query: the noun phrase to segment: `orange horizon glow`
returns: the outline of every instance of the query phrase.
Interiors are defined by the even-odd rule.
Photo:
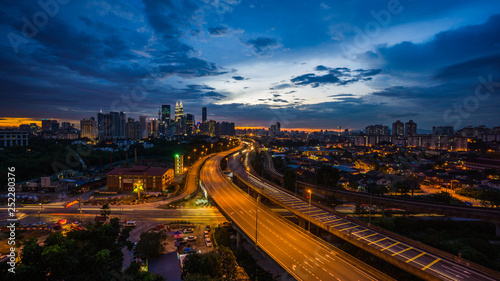
[[[41,126],[41,120],[39,119],[30,118],[16,117],[0,117],[0,127],[5,127],[3,128],[10,127],[19,127],[19,125],[24,124],[36,123],[39,126]]]
[[[319,129],[301,128],[281,128],[282,131],[297,131],[314,132],[318,132],[322,130],[325,131],[325,130],[338,132],[338,129],[321,128]],[[244,127],[235,127],[235,129],[243,129],[241,130],[248,129],[252,130],[259,129],[263,129],[268,130],[268,128],[264,127],[258,127],[246,126]],[[343,128],[342,130],[344,130]],[[350,128],[349,130],[351,130]]]

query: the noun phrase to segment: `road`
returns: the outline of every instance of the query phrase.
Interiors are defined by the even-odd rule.
[[[338,233],[342,233],[375,250],[384,253],[383,258],[393,257],[404,263],[426,272],[442,280],[496,280],[481,273],[462,266],[459,264],[423,250],[415,246],[377,232],[369,228],[351,221],[335,214],[328,212],[282,190],[264,181],[258,177],[248,172],[247,168],[241,165],[241,161],[242,153],[229,158],[229,166],[234,174],[265,194],[267,198],[271,198],[282,206],[328,231],[338,236]],[[248,166],[247,156],[244,165]]]
[[[221,153],[208,160],[201,170],[200,178],[203,185],[217,204],[254,242],[257,238],[257,245],[262,249],[294,277],[299,280],[377,280],[372,274],[362,271],[345,260],[336,252],[334,247],[318,241],[311,235],[301,230],[296,226],[286,222],[273,212],[257,205],[256,201],[229,182],[219,168],[220,160],[228,154]]]

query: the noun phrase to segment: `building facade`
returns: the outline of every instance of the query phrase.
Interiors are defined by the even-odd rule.
[[[135,191],[139,190],[147,192],[163,192],[167,187],[173,183],[174,177],[174,173],[173,169],[144,166],[138,166],[131,168],[116,168],[107,174],[107,185],[108,191],[115,191],[119,192],[124,191]]]

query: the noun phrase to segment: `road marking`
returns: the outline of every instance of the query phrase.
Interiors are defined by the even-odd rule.
[[[426,254],[424,253],[426,252],[422,252],[422,253],[406,261],[406,263],[408,263]]]
[[[394,256],[402,253],[408,250],[413,249],[413,247],[409,247],[399,252],[393,254],[390,256]]]
[[[357,238],[359,239],[357,240],[361,239],[365,239],[372,236],[379,234],[380,233],[373,233],[373,234],[366,236]]]
[[[351,223],[349,222],[345,222],[347,223],[343,223],[336,225],[332,225],[333,227],[337,227]]]
[[[381,239],[380,239],[376,241],[370,242],[368,245],[375,243],[377,243],[386,239],[389,239],[386,237]]]
[[[423,271],[427,269],[442,259],[438,258],[437,259],[430,263],[426,266],[422,268],[422,272]]]
[[[361,233],[362,232],[367,231],[370,229],[366,229],[352,233],[353,234]]]
[[[400,242],[396,242],[396,243],[390,245],[380,250],[383,251],[389,248],[398,244],[400,244]]]

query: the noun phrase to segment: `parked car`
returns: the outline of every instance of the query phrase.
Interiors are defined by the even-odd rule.
[[[211,228],[210,225],[206,225],[205,231],[210,232]]]
[[[66,219],[62,219],[57,222],[61,225],[68,223],[67,222],[67,220]]]
[[[204,238],[208,238],[209,236],[209,232],[208,231],[204,231]]]
[[[164,225],[162,224],[157,224],[159,225],[155,226],[154,230],[156,231],[160,230],[164,228]]]
[[[72,226],[81,226],[81,222],[80,221],[76,221],[72,223]]]
[[[186,233],[192,233],[195,231],[191,228],[186,228],[186,230],[185,228],[183,232]]]
[[[45,227],[48,225],[44,222],[36,222],[31,225],[34,227]]]
[[[205,241],[207,247],[212,247],[212,243],[210,238],[206,238]]]
[[[185,254],[194,253],[196,252],[196,250],[190,247],[186,247],[184,250],[184,252]]]
[[[196,241],[196,236],[190,236],[184,239],[187,241],[192,242]]]

